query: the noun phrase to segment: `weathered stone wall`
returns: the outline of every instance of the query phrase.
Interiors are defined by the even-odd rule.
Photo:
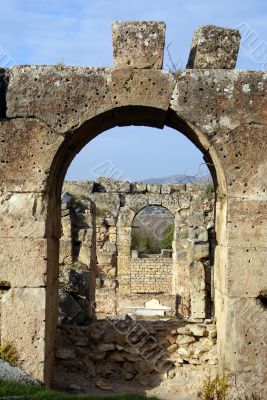
[[[96,235],[95,212],[94,203],[88,201],[85,207],[78,198],[72,198],[66,194],[62,196],[61,228],[62,228],[60,243],[59,260],[59,323],[74,322],[81,324],[85,323],[89,316],[94,314],[93,306],[95,299],[96,249]]]
[[[172,258],[164,258],[161,256],[154,255],[149,257],[136,258],[132,258],[131,263],[131,293],[166,293],[172,294],[173,267],[173,263]]]
[[[51,382],[57,316],[58,266],[60,227],[60,201],[61,187],[68,167],[75,156],[88,142],[101,133],[116,126],[141,125],[161,128],[168,126],[186,135],[202,152],[211,169],[216,185],[216,212],[215,231],[216,237],[214,283],[215,314],[217,321],[219,367],[238,377],[240,392],[257,391],[267,397],[266,370],[266,329],[267,325],[266,302],[267,270],[265,266],[266,253],[267,147],[266,135],[267,117],[267,71],[234,71],[239,41],[237,32],[216,27],[206,27],[195,34],[188,70],[174,74],[160,70],[163,58],[163,23],[151,38],[153,44],[150,49],[151,24],[146,30],[147,22],[132,23],[128,32],[123,23],[121,31],[128,35],[122,42],[120,34],[115,34],[113,45],[117,68],[103,68],[52,66],[19,66],[1,71],[2,89],[0,93],[0,262],[0,282],[5,288],[1,303],[1,339],[10,341],[18,350],[22,367],[33,376],[47,383]],[[124,273],[129,268],[128,259],[123,252],[123,238],[120,238],[121,254],[118,258],[118,271],[121,286],[128,292],[129,284]],[[140,65],[139,54],[144,54]]]
[[[129,318],[125,320],[105,320],[92,322],[88,327],[60,326],[58,334],[56,352],[55,384],[64,389],[69,389],[72,383],[71,374],[77,373],[81,390],[95,387],[107,391],[116,391],[119,386],[121,391],[129,389],[129,384],[134,384],[132,391],[146,390],[146,393],[160,396],[164,393],[165,398],[173,398],[174,394],[188,396],[197,393],[201,386],[203,377],[216,374],[217,365],[216,344],[216,327],[213,323],[199,325],[182,321],[153,321],[133,320]]]

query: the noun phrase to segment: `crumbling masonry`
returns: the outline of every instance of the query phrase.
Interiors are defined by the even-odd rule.
[[[267,371],[266,343],[267,313],[266,309],[267,271],[266,265],[267,193],[266,89],[267,75],[266,71],[242,71],[234,70],[240,37],[237,31],[207,26],[196,31],[187,70],[173,74],[162,70],[165,24],[152,22],[129,22],[113,24],[114,68],[92,68],[56,66],[19,66],[1,72],[0,171],[1,198],[0,203],[1,338],[10,341],[18,349],[22,367],[33,376],[49,384],[51,380],[57,317],[58,269],[61,207],[61,189],[66,171],[74,157],[88,142],[99,134],[115,126],[140,125],[162,128],[166,125],[183,133],[201,150],[210,167],[216,187],[216,210],[215,227],[216,241],[214,274],[215,288],[215,312],[218,336],[217,349],[220,368],[238,376],[240,385],[267,395],[266,380]]]

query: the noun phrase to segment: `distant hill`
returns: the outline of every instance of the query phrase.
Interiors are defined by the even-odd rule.
[[[176,183],[186,183],[184,184],[191,183],[200,183],[211,182],[212,180],[211,176],[209,174],[201,176],[190,176],[183,174],[176,174],[178,175],[173,175],[165,177],[157,178],[151,178],[143,180],[142,181],[142,182],[147,183],[157,183],[161,184]]]

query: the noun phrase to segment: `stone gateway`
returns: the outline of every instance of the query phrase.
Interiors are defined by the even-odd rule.
[[[267,279],[266,257],[267,249],[267,142],[266,137],[267,115],[267,71],[234,71],[240,37],[237,31],[212,27],[203,27],[195,33],[187,69],[173,73],[162,71],[165,24],[153,22],[124,22],[113,25],[113,49],[115,68],[103,68],[52,66],[19,66],[1,71],[0,97],[0,231],[1,340],[8,340],[17,348],[22,368],[35,378],[50,385],[54,359],[57,318],[59,250],[61,207],[61,190],[66,172],[75,155],[93,138],[115,126],[140,125],[162,128],[167,125],[186,135],[201,151],[211,170],[216,189],[215,216],[216,245],[214,263],[214,297],[217,328],[217,349],[219,368],[238,377],[240,390],[250,389],[267,396],[267,368],[266,345],[267,318],[266,301]]]

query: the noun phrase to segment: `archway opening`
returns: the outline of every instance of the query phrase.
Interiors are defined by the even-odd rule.
[[[194,330],[193,320],[203,322],[208,315],[206,307],[206,275],[205,262],[211,259],[210,232],[214,227],[205,225],[207,214],[215,209],[206,204],[205,196],[215,199],[211,182],[168,183],[168,184],[133,182],[97,177],[96,181],[84,182],[80,184],[73,182],[66,182],[63,187],[63,213],[68,210],[65,216],[69,216],[69,227],[65,229],[75,236],[70,238],[71,245],[76,241],[76,250],[72,246],[69,254],[73,262],[80,262],[88,267],[90,279],[83,305],[87,307],[87,322],[72,321],[69,327],[64,326],[64,335],[59,336],[57,344],[65,340],[75,350],[70,360],[66,359],[64,351],[60,353],[60,345],[56,352],[58,365],[63,368],[70,363],[80,372],[90,364],[91,384],[96,385],[93,371],[100,370],[97,376],[101,381],[98,386],[99,390],[112,386],[112,374],[103,367],[107,360],[116,363],[117,378],[126,367],[127,373],[123,379],[139,385],[141,391],[152,386],[157,387],[162,379],[164,370],[171,377],[175,364],[167,348],[175,344],[176,350],[180,347],[175,342],[181,338],[169,339],[174,323],[164,308],[172,308],[159,302],[159,307],[163,312],[163,318],[167,318],[163,336],[155,340],[164,341],[164,365],[155,365],[157,359],[154,351],[149,367],[140,354],[134,356],[124,355],[135,346],[132,342],[122,343],[126,336],[136,328],[136,318],[132,316],[140,305],[138,295],[133,302],[131,290],[131,261],[132,257],[131,246],[132,223],[138,211],[146,206],[145,198],[151,197],[151,205],[162,205],[167,208],[168,201],[176,199],[175,206],[170,210],[176,221],[177,228],[173,232],[174,244],[171,259],[183,266],[179,274],[174,267],[169,285],[171,294],[175,300],[175,323],[179,322],[180,335],[194,336],[194,343],[206,335],[207,330],[203,327],[197,334],[188,328],[189,318]],[[74,336],[81,332],[79,325],[82,325],[82,332],[86,331],[85,325],[99,338],[91,340],[94,348],[87,342],[90,354],[86,351],[85,360],[81,361],[78,349],[86,341],[83,334],[75,344]],[[105,333],[110,324],[112,320],[112,329],[119,332],[121,344],[114,342],[106,342]],[[199,292],[191,296],[190,291],[198,286],[199,275],[201,279],[201,307],[196,300]],[[188,356],[179,355],[182,366],[189,365]],[[59,158],[62,168],[59,175],[67,168],[66,157],[62,165],[62,153]],[[141,304],[141,308],[155,307],[154,297],[154,303],[147,306],[149,299]],[[177,284],[188,289],[176,294]],[[141,363],[140,370],[134,370],[133,363]],[[145,324],[149,336],[150,325],[149,317]],[[192,277],[192,282],[186,283],[185,275]],[[194,297],[195,310],[192,314],[191,302]],[[85,140],[84,125],[79,133]],[[189,229],[184,229],[185,220],[189,221]],[[73,147],[74,137],[69,137]],[[184,248],[190,242],[190,250]],[[135,204],[134,198],[138,198],[138,205]],[[187,261],[189,252],[192,260]],[[148,352],[154,348],[146,347]],[[84,257],[89,257],[85,263]],[[66,332],[71,336],[66,338]],[[101,347],[101,342],[107,346]],[[198,217],[202,222],[198,224]],[[202,216],[199,211],[202,207]],[[94,327],[95,322],[99,328]],[[72,152],[69,159],[73,158]],[[67,378],[66,382],[71,383]]]
[[[137,252],[137,255],[143,256],[148,255],[161,254],[163,250],[170,251],[167,253],[171,254],[172,250],[172,246],[174,229],[174,216],[169,210],[164,207],[155,205],[150,205],[145,207],[138,213],[136,215],[133,221],[132,230],[131,250]]]

